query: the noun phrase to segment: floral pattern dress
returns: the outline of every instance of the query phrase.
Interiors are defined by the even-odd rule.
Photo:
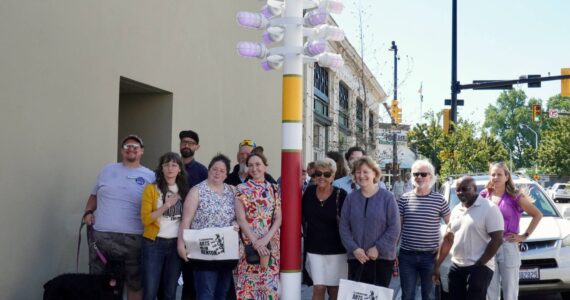
[[[280,243],[280,230],[277,230],[275,234],[270,241],[271,253],[268,266],[263,268],[261,265],[252,265],[248,264],[245,258],[244,247],[240,241],[240,257],[238,265],[234,272],[234,277],[237,299],[249,300],[252,299],[261,299],[278,300],[280,253],[279,249]],[[246,219],[252,231],[260,237],[266,234],[270,230],[274,210],[280,209],[280,200],[278,187],[267,182],[259,183],[250,179],[246,182],[237,186],[237,199],[244,204]],[[247,237],[242,233],[243,240],[247,244],[251,243]]]

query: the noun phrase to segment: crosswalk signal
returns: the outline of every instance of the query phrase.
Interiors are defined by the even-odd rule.
[[[532,122],[536,124],[537,124],[541,123],[542,119],[542,114],[541,105],[537,104],[533,104],[535,105],[532,105]]]
[[[566,97],[570,97],[570,79],[562,79],[561,82],[561,96]],[[570,75],[570,68],[562,68],[561,71],[561,75]]]
[[[450,114],[451,110],[449,109],[443,109],[443,130],[444,134],[449,134],[450,132]]]

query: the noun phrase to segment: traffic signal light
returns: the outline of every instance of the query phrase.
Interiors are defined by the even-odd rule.
[[[533,104],[535,105],[532,105],[532,122],[536,124],[541,123],[542,119],[542,114],[541,105],[537,104]]]
[[[391,109],[390,113],[393,120],[394,124],[400,124],[401,122],[401,110],[398,106],[398,100],[392,100],[391,105]]]
[[[561,82],[561,96],[566,97],[570,97],[570,79],[562,79]],[[570,75],[570,68],[562,68],[561,71],[561,75]]]
[[[445,134],[449,134],[450,132],[450,114],[451,110],[449,109],[443,109],[443,131]]]

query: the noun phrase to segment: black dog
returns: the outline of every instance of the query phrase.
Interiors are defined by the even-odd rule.
[[[120,264],[110,262],[107,266],[107,270],[104,275],[82,274],[65,274],[58,276],[44,284],[44,291],[43,300],[122,300],[123,276],[118,272]]]

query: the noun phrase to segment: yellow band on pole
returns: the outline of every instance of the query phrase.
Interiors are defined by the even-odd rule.
[[[285,121],[302,121],[302,76],[298,75],[287,75],[283,77],[283,97],[282,120]]]

